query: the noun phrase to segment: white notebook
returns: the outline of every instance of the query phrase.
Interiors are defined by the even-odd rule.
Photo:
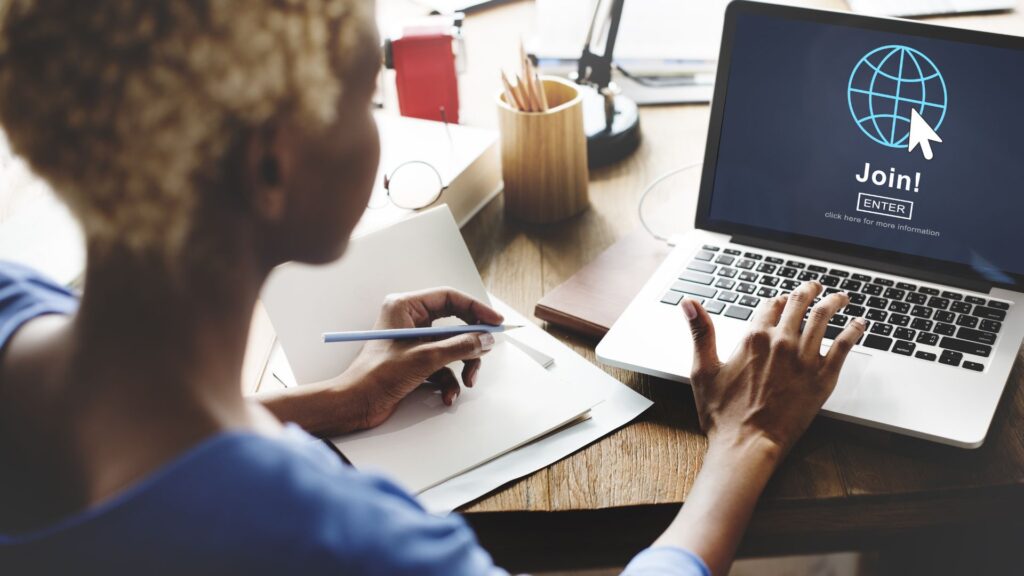
[[[436,393],[421,390],[406,398],[387,422],[375,429],[335,439],[335,444],[357,468],[382,470],[413,493],[420,492],[485,463],[577,419],[603,399],[588,383],[562,380],[546,371],[534,360],[500,336],[494,350],[485,357],[475,388],[465,389],[452,407],[445,407]],[[263,301],[299,385],[339,375],[359,353],[360,344],[324,344],[319,337],[325,331],[369,329],[373,324],[385,294],[445,285],[452,286],[486,302],[488,295],[450,211],[443,206],[409,218],[391,227],[353,239],[343,259],[324,266],[289,264],[275,270],[263,291]]]

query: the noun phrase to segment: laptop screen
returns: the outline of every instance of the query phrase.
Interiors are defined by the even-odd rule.
[[[707,228],[772,236],[806,245],[820,239],[825,247],[877,259],[886,252],[909,256],[904,263],[924,268],[930,262],[949,263],[947,270],[1002,284],[1015,284],[1024,269],[1024,50],[1008,47],[1008,39],[957,31],[932,33],[933,27],[877,20],[838,15],[807,17],[807,12],[769,9],[748,4],[737,9],[727,24],[724,52],[727,88],[716,93],[716,120],[721,122],[717,140],[711,135],[709,151],[716,158],[707,164],[701,202]],[[1002,40],[1002,47],[941,37],[958,33]],[[707,181],[707,168],[713,168],[713,181]]]

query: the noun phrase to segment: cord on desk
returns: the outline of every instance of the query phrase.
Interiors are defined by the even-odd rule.
[[[665,242],[669,242],[669,238],[657,234],[649,225],[644,217],[643,208],[646,200],[650,192],[661,183],[674,175],[702,166],[702,163],[698,162],[686,165],[672,170],[658,177],[646,187],[642,193],[638,203],[638,214],[640,222],[644,228],[654,239]]]

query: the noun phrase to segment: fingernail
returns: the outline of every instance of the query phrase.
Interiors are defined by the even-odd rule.
[[[853,321],[858,325],[859,328],[865,328],[867,324],[865,319],[863,318],[857,318]]]
[[[480,335],[479,339],[482,351],[487,351],[492,349],[495,343],[495,339],[493,335],[485,332]]]
[[[697,316],[697,311],[695,306],[692,300],[688,299],[684,299],[681,306],[685,316],[689,320],[694,320]]]

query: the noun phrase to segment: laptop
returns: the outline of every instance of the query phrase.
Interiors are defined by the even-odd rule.
[[[865,316],[870,326],[843,367],[837,388],[822,409],[826,416],[963,448],[982,445],[1024,336],[1024,113],[1024,74],[1024,39],[903,21],[737,0],[727,10],[694,231],[678,239],[672,251],[596,348],[602,363],[687,383],[692,361],[691,337],[679,304],[686,295],[701,300],[714,319],[720,357],[729,358],[748,329],[749,319],[766,299],[792,290],[806,280],[819,280],[827,292],[848,291],[852,302],[831,320],[822,351],[851,319]]]
[[[1016,6],[1018,0],[849,0],[848,4],[853,11],[871,15],[884,16],[919,17],[935,15],[968,14],[1013,10]]]

